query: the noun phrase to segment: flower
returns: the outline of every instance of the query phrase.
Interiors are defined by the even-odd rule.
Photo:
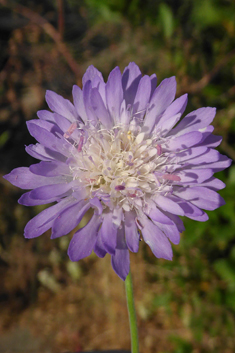
[[[91,254],[93,250],[100,257],[110,254],[113,268],[120,278],[124,280],[129,272],[129,251],[138,252],[139,240],[143,238],[157,258],[172,259],[172,250],[170,242],[178,245],[184,226],[180,216],[185,216],[198,221],[205,221],[209,218],[203,210],[213,210],[223,205],[224,201],[216,191],[225,187],[224,183],[213,177],[213,173],[230,166],[230,160],[214,149],[221,141],[221,137],[212,135],[213,128],[210,124],[215,116],[216,109],[210,107],[197,109],[180,120],[187,103],[187,94],[183,95],[175,100],[176,88],[175,77],[165,78],[157,88],[157,79],[155,74],[142,76],[139,67],[134,63],[130,63],[122,74],[117,66],[110,74],[106,84],[101,73],[93,66],[89,67],[83,77],[83,90],[75,85],[72,92],[74,104],[51,91],[46,91],[46,101],[52,112],[45,110],[38,111],[39,119],[26,122],[30,133],[39,143],[27,146],[25,151],[42,162],[30,166],[15,169],[4,178],[22,189],[33,189],[20,197],[19,203],[28,206],[39,205],[55,202],[54,205],[44,210],[28,222],[25,228],[25,238],[35,238],[52,227],[51,239],[65,235],[75,228],[89,209],[93,209],[93,214],[88,223],[74,234],[68,249],[68,255],[72,261],[77,261]]]

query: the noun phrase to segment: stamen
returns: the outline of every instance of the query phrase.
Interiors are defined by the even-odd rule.
[[[77,149],[79,153],[80,152],[81,152],[83,146],[84,140],[84,136],[82,135],[81,134]]]
[[[164,174],[162,177],[163,179],[173,181],[179,181],[182,179],[178,176],[173,174]]]
[[[125,186],[121,185],[117,185],[116,187],[115,185],[115,190],[120,191],[124,190],[125,188]]]
[[[162,153],[162,149],[161,145],[156,144],[158,145],[155,146],[157,150],[157,154],[160,156]]]
[[[65,132],[63,136],[67,139],[68,138],[69,138],[76,129],[77,127],[77,123],[75,122],[73,122],[70,126],[68,130]]]

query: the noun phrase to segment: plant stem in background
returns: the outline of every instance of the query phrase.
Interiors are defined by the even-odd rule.
[[[131,338],[131,353],[139,353],[138,333],[137,324],[136,314],[135,309],[133,291],[131,272],[130,271],[127,277],[126,276],[125,285],[126,295],[127,301],[127,305],[129,317],[129,321]]]

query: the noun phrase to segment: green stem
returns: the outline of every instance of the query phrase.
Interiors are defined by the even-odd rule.
[[[126,295],[127,301],[127,305],[129,317],[130,330],[131,338],[131,353],[139,353],[138,334],[137,324],[135,308],[134,304],[133,289],[131,273],[129,272],[128,276],[126,277],[125,284]]]

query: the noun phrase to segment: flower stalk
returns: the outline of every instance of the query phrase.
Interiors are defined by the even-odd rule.
[[[137,322],[135,308],[134,302],[133,287],[131,273],[130,271],[126,278],[125,283],[125,288],[127,301],[127,305],[129,317],[130,332],[131,338],[131,353],[139,353],[139,349],[138,336]]]

